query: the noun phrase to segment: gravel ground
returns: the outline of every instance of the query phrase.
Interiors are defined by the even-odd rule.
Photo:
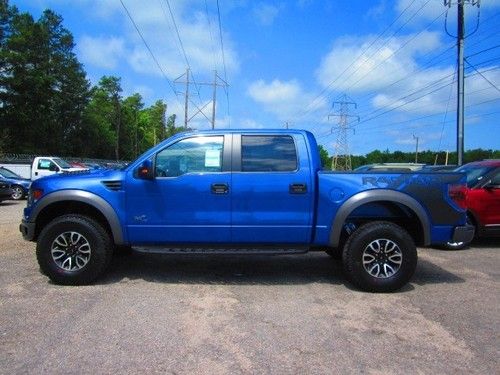
[[[107,274],[94,285],[81,287],[63,287],[52,284],[39,272],[34,253],[35,244],[22,240],[18,227],[24,202],[2,202],[0,208],[0,373],[68,374],[132,373],[213,374],[329,374],[333,373],[408,374],[498,374],[500,353],[500,273],[500,245],[496,240],[474,244],[470,249],[454,252],[420,248],[418,268],[412,282],[400,292],[386,295],[367,294],[354,289],[343,278],[340,264],[321,253],[284,256],[226,256],[150,255],[134,254],[115,258]]]

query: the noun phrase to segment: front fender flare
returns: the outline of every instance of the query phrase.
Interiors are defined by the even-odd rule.
[[[342,204],[335,216],[329,238],[330,246],[334,247],[338,247],[340,242],[340,238],[343,226],[348,216],[357,208],[367,203],[382,201],[398,203],[406,206],[414,212],[418,218],[421,224],[423,232],[424,246],[429,246],[431,241],[430,228],[430,223],[428,215],[420,203],[416,200],[408,195],[397,191],[384,189],[374,189],[361,192],[351,197]]]
[[[73,189],[71,190],[64,190],[51,193],[41,199],[34,208],[29,219],[30,222],[35,222],[37,217],[43,210],[43,209],[52,204],[63,201],[76,201],[88,204],[101,212],[107,220],[112,232],[113,237],[115,244],[119,245],[124,244],[123,231],[118,217],[114,209],[106,200],[95,194],[85,191]]]

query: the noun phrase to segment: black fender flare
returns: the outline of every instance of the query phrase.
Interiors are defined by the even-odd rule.
[[[351,197],[344,202],[339,209],[336,214],[333,221],[330,234],[329,242],[331,247],[338,247],[343,226],[348,216],[357,208],[367,203],[382,201],[398,203],[406,206],[415,213],[421,223],[423,234],[424,246],[429,246],[431,241],[430,230],[430,223],[428,215],[420,203],[409,195],[397,191],[385,189],[374,189],[361,192]]]
[[[97,209],[107,220],[112,232],[114,243],[118,245],[124,244],[124,240],[122,228],[118,216],[112,206],[105,200],[96,194],[85,191],[73,189],[58,191],[49,194],[41,199],[35,207],[30,215],[29,222],[36,222],[36,218],[45,208],[54,203],[65,201],[75,201],[87,204]]]

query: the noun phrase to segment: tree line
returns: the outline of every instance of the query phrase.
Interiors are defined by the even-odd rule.
[[[351,156],[352,168],[354,169],[360,166],[368,164],[387,163],[415,163],[415,152],[406,152],[398,151],[390,152],[388,149],[384,151],[375,150],[365,155],[355,155]],[[418,153],[417,158],[418,163],[433,165],[435,164],[440,165],[448,164],[457,165],[457,153],[453,152],[447,153],[442,151],[438,152],[427,150]],[[472,149],[464,152],[464,163],[480,160],[489,159],[500,159],[500,150],[482,149]],[[319,147],[320,155],[323,167],[327,169],[331,169],[332,162],[332,158],[324,147],[320,145]]]
[[[74,51],[75,44],[71,32],[64,27],[62,17],[50,10],[45,10],[37,21],[28,13],[20,11],[6,0],[0,0],[0,151],[7,153],[46,154],[81,156],[98,158],[130,160],[161,140],[184,129],[175,126],[176,114],[166,117],[167,104],[161,100],[146,108],[140,93],[136,93],[127,97],[123,96],[119,77],[103,76],[95,87],[90,84],[82,65],[78,60]]]

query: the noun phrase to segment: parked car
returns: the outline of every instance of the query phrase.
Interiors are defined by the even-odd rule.
[[[377,163],[375,164],[369,164],[358,167],[353,171],[360,172],[385,172],[383,171],[392,172],[405,172],[418,171],[424,168],[425,164],[415,163]]]
[[[178,134],[160,143],[123,169],[90,171],[66,175],[53,175],[33,182],[20,227],[24,239],[37,242],[37,258],[43,273],[56,283],[76,285],[90,283],[105,272],[116,247],[133,247],[136,251],[161,253],[300,254],[310,251],[324,251],[333,256],[341,255],[345,274],[353,284],[366,291],[387,292],[399,289],[411,279],[417,264],[417,245],[445,244],[449,241],[470,241],[473,235],[473,227],[467,224],[460,191],[465,190],[465,175],[457,173],[350,173],[322,171],[316,140],[309,131],[281,130],[244,130],[204,131]]]
[[[465,173],[467,177],[466,203],[467,209],[468,219],[475,227],[475,237],[481,237],[500,236],[500,160],[485,160],[466,164],[456,169],[456,171]],[[467,246],[469,242],[449,242],[446,248],[453,249],[460,249]]]
[[[441,172],[452,171],[456,169],[457,167],[457,165],[426,165],[423,167],[423,171]]]
[[[12,194],[12,190],[10,185],[9,183],[4,181],[0,181],[0,202],[2,202],[2,201],[10,198]]]
[[[4,167],[0,167],[0,181],[5,182],[11,185],[12,192],[11,195],[11,199],[15,200],[19,200],[27,196],[31,182],[31,180],[22,177],[10,170]]]

